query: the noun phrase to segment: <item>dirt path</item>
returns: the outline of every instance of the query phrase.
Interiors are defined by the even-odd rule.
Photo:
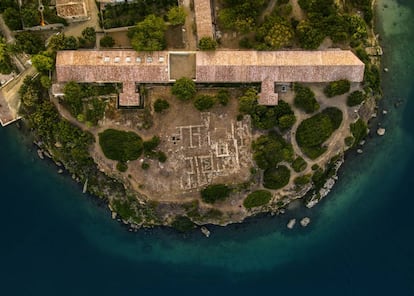
[[[298,3],[298,0],[290,0],[290,4],[292,5],[292,15],[294,18],[295,19],[299,21],[303,20],[305,16],[304,13],[300,7]]]
[[[184,27],[185,31],[183,35],[183,42],[185,45],[185,49],[188,50],[193,51],[197,49],[197,46],[196,37],[193,31],[193,27],[195,19],[193,11],[191,9],[190,4],[190,0],[180,0],[178,4],[183,6],[187,14],[187,15]]]

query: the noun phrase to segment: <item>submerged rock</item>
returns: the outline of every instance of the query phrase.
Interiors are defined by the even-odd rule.
[[[292,219],[288,222],[287,227],[289,229],[293,229],[293,227],[294,227],[296,223],[296,219]]]
[[[310,222],[310,218],[308,217],[304,217],[300,222],[300,223],[302,227],[306,227]]]
[[[384,135],[386,130],[384,129],[386,128],[379,128],[377,129],[377,133],[379,136],[383,136]]]

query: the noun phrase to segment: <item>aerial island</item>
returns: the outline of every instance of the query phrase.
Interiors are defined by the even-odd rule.
[[[163,225],[184,231],[208,224],[223,225],[241,222],[247,218],[262,213],[280,214],[294,200],[302,200],[307,207],[312,207],[328,194],[337,179],[337,173],[348,150],[356,150],[361,154],[370,119],[376,114],[377,102],[381,97],[380,80],[380,58],[382,54],[374,28],[374,0],[165,0],[154,1],[80,0],[4,0],[0,5],[0,120],[3,126],[19,121],[20,128],[29,135],[37,146],[39,156],[50,158],[58,167],[58,173],[66,173],[82,185],[83,190],[105,202],[114,218],[134,229]]]

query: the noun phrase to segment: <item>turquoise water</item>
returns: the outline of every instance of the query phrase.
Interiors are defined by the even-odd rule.
[[[285,293],[295,294],[342,295],[414,295],[413,207],[414,201],[411,184],[414,180],[413,166],[414,130],[411,118],[414,113],[414,3],[410,1],[397,1],[381,0],[379,6],[385,57],[384,66],[391,70],[384,75],[385,100],[381,103],[389,112],[378,120],[387,129],[384,138],[373,136],[365,147],[363,155],[350,155],[340,174],[340,180],[331,195],[312,210],[301,208],[287,212],[285,216],[253,219],[242,225],[234,225],[226,228],[214,227],[208,240],[197,232],[185,237],[167,229],[146,230],[132,235],[111,219],[109,213],[101,203],[80,193],[81,188],[66,176],[58,175],[56,167],[44,161],[40,161],[32,147],[26,143],[15,127],[0,130],[0,171],[1,197],[0,290],[2,295],[128,295],[169,293],[174,294],[250,294],[267,293],[274,295]],[[285,226],[290,217],[301,217],[310,215],[312,222],[308,228],[288,231]],[[396,109],[394,105],[395,99],[403,99],[404,103]]]

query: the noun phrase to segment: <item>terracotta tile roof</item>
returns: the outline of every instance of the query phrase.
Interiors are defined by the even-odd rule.
[[[194,7],[197,35],[198,39],[200,39],[204,37],[209,37],[213,38],[213,31],[211,5],[211,0],[194,0]]]

